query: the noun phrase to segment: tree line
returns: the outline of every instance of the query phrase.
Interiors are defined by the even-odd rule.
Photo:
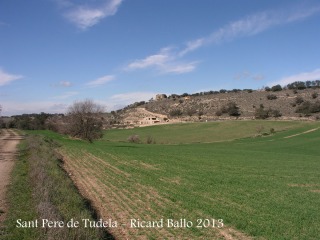
[[[39,114],[34,113],[30,114],[14,115],[7,121],[1,123],[1,127],[6,128],[16,128],[24,130],[52,130],[60,133],[69,135],[73,137],[85,140],[91,142],[95,139],[101,138],[103,135],[103,123],[105,122],[104,113],[104,108],[98,104],[95,103],[91,100],[87,100],[75,102],[69,107],[66,114],[51,114],[42,112]]]

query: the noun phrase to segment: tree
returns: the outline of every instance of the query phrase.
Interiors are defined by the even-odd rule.
[[[223,106],[218,110],[217,110],[216,114],[217,116],[221,116],[223,114],[227,113],[230,115],[228,116],[233,116],[237,117],[241,115],[239,108],[236,104],[235,102],[229,102],[227,105]]]
[[[227,111],[229,115],[229,116],[233,116],[237,117],[241,115],[239,108],[236,104],[235,102],[229,102],[227,106],[228,110]]]
[[[281,85],[277,84],[279,85],[276,85],[272,87],[271,86],[271,91],[275,92],[276,91],[282,91],[282,89]]]
[[[265,110],[263,104],[260,104],[260,107],[255,109],[255,118],[258,119],[266,119],[269,117],[269,113],[270,111],[269,110]]]
[[[68,132],[71,136],[80,138],[92,142],[94,139],[101,138],[103,134],[102,131],[102,127],[103,119],[102,115],[103,111],[103,107],[95,103],[91,100],[87,100],[75,102],[69,107],[67,112],[68,124]]]

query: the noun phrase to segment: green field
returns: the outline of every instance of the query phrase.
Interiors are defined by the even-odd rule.
[[[122,129],[114,129],[106,131],[103,140],[108,141],[127,141],[128,136],[138,134],[142,142],[146,142],[148,136],[155,140],[156,143],[161,144],[197,143],[215,142],[220,141],[233,140],[238,138],[251,137],[258,134],[258,128],[263,132],[269,132],[272,127],[276,131],[281,131],[308,125],[312,125],[312,123],[301,122],[297,121],[256,121],[233,121],[202,123],[185,123],[179,124],[161,125],[149,127],[144,127],[124,130]]]
[[[135,240],[144,235],[148,239],[168,238],[172,237],[194,239],[222,239],[231,236],[235,239],[307,239],[319,239],[320,229],[320,147],[320,123],[312,122],[245,121],[168,125],[125,130],[110,130],[105,132],[104,138],[91,144],[46,131],[35,132],[54,139],[64,146],[58,150],[65,156],[65,165],[86,196],[93,201],[103,217],[113,219],[123,223],[128,223],[132,217],[143,220],[174,219],[182,219],[192,220],[195,226],[197,219],[223,219],[224,227],[220,229],[211,227],[205,228],[146,228],[134,229],[127,227],[109,229],[116,236],[125,236]],[[128,136],[133,134],[139,135],[142,143],[138,144],[125,142]],[[269,133],[272,127],[277,133],[266,136],[256,137],[258,128],[261,133]],[[145,144],[148,135],[155,139],[156,144]]]

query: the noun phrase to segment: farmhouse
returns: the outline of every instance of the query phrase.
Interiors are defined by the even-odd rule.
[[[154,116],[148,116],[150,117],[146,117],[142,120],[140,122],[141,125],[146,124],[154,124],[162,122],[163,121],[159,118]]]

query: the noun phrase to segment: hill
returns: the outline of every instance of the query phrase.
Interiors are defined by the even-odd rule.
[[[190,94],[176,95],[172,95],[168,97],[160,97],[155,100],[151,100],[148,102],[138,102],[130,105],[125,108],[113,113],[113,123],[140,126],[158,123],[209,121],[232,119],[266,119],[299,120],[318,120],[320,117],[320,103],[318,99],[320,92],[320,88],[309,88],[300,90],[290,90],[288,89],[279,91],[257,90],[238,90],[214,92],[208,94],[188,95]],[[239,114],[230,114],[228,107],[233,102]]]

